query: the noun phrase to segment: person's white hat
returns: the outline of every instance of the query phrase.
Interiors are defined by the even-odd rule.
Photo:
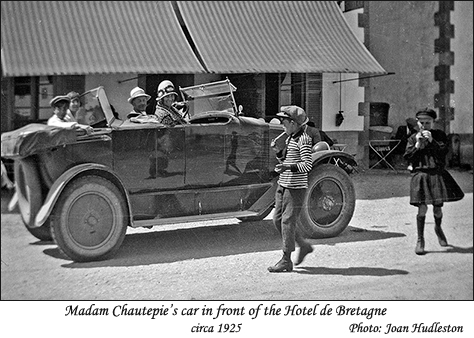
[[[132,89],[130,93],[130,97],[128,100],[129,103],[133,103],[132,102],[135,98],[142,97],[146,97],[147,101],[152,97],[144,92],[146,91],[139,87],[136,87]]]

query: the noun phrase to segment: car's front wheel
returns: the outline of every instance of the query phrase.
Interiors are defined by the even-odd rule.
[[[355,207],[355,190],[352,182],[349,176],[345,171],[338,167],[330,164],[322,164],[315,168],[309,175],[309,184],[305,198],[304,206],[300,215],[299,226],[306,236],[312,238],[319,238],[334,237],[341,233],[348,225],[352,217]]]
[[[91,261],[105,259],[114,255],[121,245],[124,239],[128,222],[127,209],[125,199],[117,187],[110,181],[102,177],[93,175],[87,175],[72,181],[63,191],[51,215],[51,227],[53,236],[59,248],[74,261]]]

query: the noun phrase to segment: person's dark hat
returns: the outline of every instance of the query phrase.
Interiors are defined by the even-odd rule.
[[[421,117],[430,117],[434,119],[438,118],[436,112],[432,109],[426,108],[422,110],[421,110],[416,113],[416,117],[417,119]]]
[[[279,113],[276,114],[280,118],[287,118],[294,121],[299,125],[303,125],[306,124],[309,120],[304,110],[300,107],[293,105],[289,106],[282,106]]]
[[[406,125],[411,128],[415,128],[417,126],[417,122],[415,118],[410,117],[406,119]]]
[[[50,104],[53,108],[58,106],[60,102],[66,101],[64,102],[70,103],[71,100],[70,100],[69,96],[65,95],[67,96],[61,95],[63,96],[57,96],[52,99],[51,98]]]

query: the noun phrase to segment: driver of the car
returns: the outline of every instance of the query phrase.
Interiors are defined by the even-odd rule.
[[[188,123],[181,114],[179,110],[186,107],[183,102],[176,102],[178,95],[172,82],[168,80],[165,80],[160,83],[157,89],[157,103],[156,107],[155,114],[160,122],[166,125],[188,124]]]

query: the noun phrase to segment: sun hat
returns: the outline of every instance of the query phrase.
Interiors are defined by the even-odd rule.
[[[70,100],[69,96],[65,95],[59,95],[61,96],[56,96],[52,99],[50,100],[50,104],[53,108],[57,106],[58,106],[59,102],[63,101],[67,101],[65,102],[70,103],[71,100]]]
[[[132,102],[135,98],[142,97],[146,97],[147,101],[152,97],[144,92],[146,91],[139,87],[136,87],[132,89],[130,93],[130,97],[128,100],[129,103],[133,103]]]
[[[304,110],[300,107],[293,105],[289,105],[291,106],[282,106],[279,113],[277,113],[277,116],[281,118],[287,118],[293,120],[296,124],[301,125],[302,125],[306,124],[309,120]]]
[[[174,86],[172,82],[168,80],[163,80],[159,85],[157,89],[157,98],[156,100],[158,101],[162,99],[167,96],[171,95],[175,95],[177,98],[178,94],[175,91],[175,90]]]

